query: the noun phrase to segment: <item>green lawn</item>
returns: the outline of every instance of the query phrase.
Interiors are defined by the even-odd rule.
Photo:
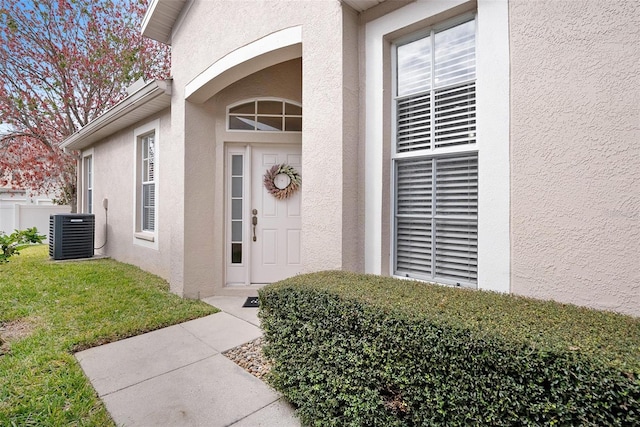
[[[25,248],[7,264],[0,264],[0,336],[4,336],[4,344],[0,338],[0,426],[111,426],[113,422],[73,356],[74,352],[213,313],[218,310],[202,302],[182,299],[168,292],[168,285],[165,281],[138,268],[106,259],[89,261],[60,263],[49,261],[46,245]]]

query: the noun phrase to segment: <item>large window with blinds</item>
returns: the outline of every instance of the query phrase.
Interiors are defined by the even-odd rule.
[[[478,150],[476,146],[476,90],[475,19],[470,17],[445,27],[437,28],[395,45],[395,142],[392,154],[394,170],[394,232],[393,271],[395,275],[456,285],[477,286],[478,172]]]

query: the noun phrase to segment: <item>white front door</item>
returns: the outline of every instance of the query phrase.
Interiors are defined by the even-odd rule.
[[[226,266],[226,285],[267,284],[301,273],[301,186],[286,198],[278,199],[266,189],[264,182],[265,174],[275,165],[287,164],[302,176],[301,163],[301,144],[229,145],[227,150],[226,175],[226,248],[225,252]],[[280,180],[276,179],[277,185],[284,185]]]
[[[247,240],[250,254],[250,269],[249,273],[250,283],[255,284],[271,283],[301,273],[301,187],[286,199],[279,200],[267,190],[264,184],[264,176],[271,167],[278,164],[288,164],[301,174],[301,147],[297,145],[252,146],[251,154],[250,215],[249,219],[250,233]]]

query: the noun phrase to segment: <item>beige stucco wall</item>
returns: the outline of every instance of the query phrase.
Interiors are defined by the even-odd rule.
[[[363,183],[360,179],[361,172],[359,159],[362,155],[362,144],[359,138],[360,112],[360,67],[359,36],[358,15],[351,8],[344,8],[343,13],[342,46],[343,70],[343,113],[342,166],[343,170],[342,209],[342,269],[356,271],[364,271],[363,247],[364,243],[364,213]]]
[[[302,259],[305,271],[327,269],[358,268],[359,245],[357,217],[359,194],[357,187],[358,130],[356,109],[358,100],[357,15],[336,0],[268,2],[243,1],[229,2],[193,2],[175,28],[172,43],[174,89],[172,101],[172,173],[176,175],[175,190],[184,193],[184,201],[175,210],[183,212],[182,218],[175,220],[172,238],[177,247],[184,248],[184,260],[176,259],[171,268],[172,289],[188,297],[206,296],[219,290],[221,285],[223,229],[216,216],[212,226],[210,212],[219,212],[223,198],[218,187],[222,185],[223,144],[214,128],[216,115],[224,114],[225,102],[208,101],[201,105],[185,101],[185,85],[224,56],[265,36],[290,27],[302,26],[302,87],[301,98],[303,105],[302,167],[305,172],[302,196]],[[257,92],[253,96],[284,96]],[[206,238],[203,251],[198,245]],[[273,83],[266,81],[263,86],[267,88]],[[246,89],[242,95],[250,96]]]
[[[173,178],[169,167],[169,150],[165,150],[168,139],[163,136],[169,134],[170,114],[168,109],[121,131],[93,145],[93,160],[94,188],[93,192],[95,221],[95,247],[102,246],[105,242],[105,226],[106,214],[102,204],[103,198],[108,200],[107,244],[102,248],[95,253],[109,256],[119,261],[134,264],[169,281],[170,275],[170,263],[174,254],[170,245],[174,202],[180,196],[171,190]],[[134,244],[134,150],[135,139],[134,130],[155,120],[159,121],[157,171],[158,189],[157,197],[158,203],[157,210],[158,250]]]
[[[351,197],[351,203],[356,202],[350,189],[345,190],[345,185],[353,172],[344,168],[352,161],[347,157],[355,153],[350,149],[357,141],[357,130],[347,118],[352,112],[349,108],[353,99],[345,90],[345,74],[358,71],[354,67],[357,56],[346,58],[342,43],[358,35],[349,33],[353,29],[343,21],[354,19],[349,10],[345,11],[337,1],[309,2],[306,19],[310,21],[303,26],[303,106],[304,110],[303,127],[302,160],[306,187],[313,190],[302,193],[302,228],[303,264],[306,271],[345,268],[345,245],[354,244],[348,241],[344,230],[351,226],[350,218],[353,211],[349,203],[344,205],[342,201]]]
[[[513,293],[640,315],[640,90],[640,4],[636,1],[545,1],[511,0],[510,5],[511,47],[511,165],[512,289]]]

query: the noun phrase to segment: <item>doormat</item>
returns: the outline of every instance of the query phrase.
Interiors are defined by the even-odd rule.
[[[241,307],[248,307],[255,308],[259,307],[259,298],[257,297],[248,297],[243,306]]]

